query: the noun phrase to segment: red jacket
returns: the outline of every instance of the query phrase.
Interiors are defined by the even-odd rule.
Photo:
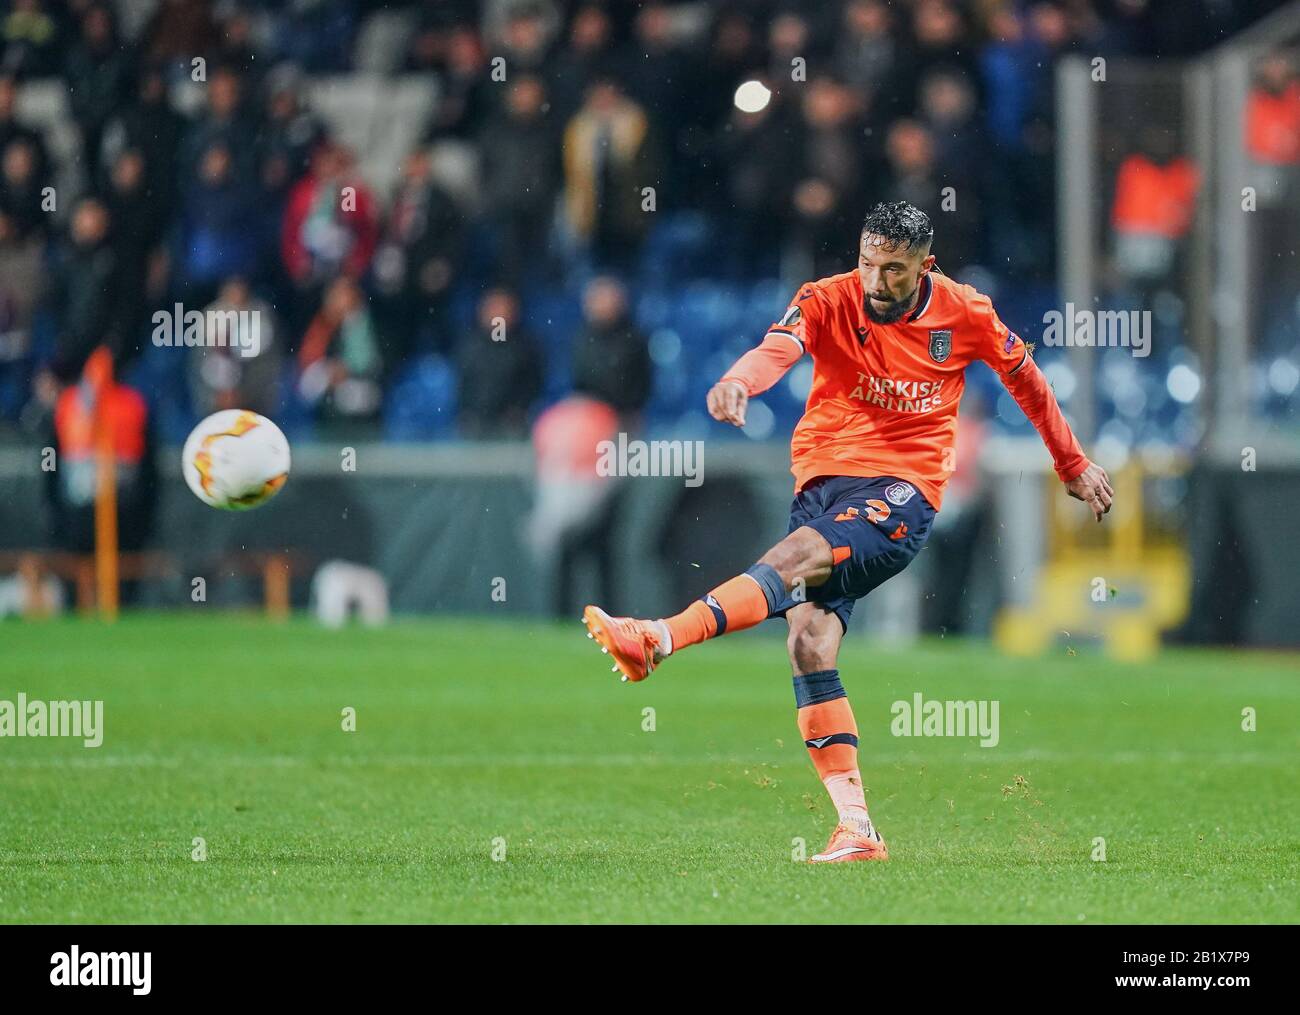
[[[367,269],[375,251],[379,236],[379,227],[375,201],[369,190],[359,183],[338,184],[332,181],[322,181],[309,174],[296,183],[289,195],[282,225],[281,252],[283,262],[291,278],[299,282],[310,280],[313,272],[313,254],[304,242],[303,233],[304,226],[324,187],[331,188],[335,222],[350,234],[351,239],[342,263],[342,271],[355,278],[361,277]],[[349,202],[350,210],[344,210],[343,188],[350,185],[355,191],[355,202]]]

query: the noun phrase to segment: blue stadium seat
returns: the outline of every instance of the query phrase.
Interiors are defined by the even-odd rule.
[[[716,274],[720,266],[716,259],[715,229],[707,216],[698,212],[676,212],[665,215],[647,237],[641,256],[641,277],[655,279],[660,284],[671,286]]]
[[[417,358],[409,364],[390,389],[383,421],[385,439],[393,441],[420,441],[452,437],[455,432],[457,389],[457,372],[445,358],[430,353]]]

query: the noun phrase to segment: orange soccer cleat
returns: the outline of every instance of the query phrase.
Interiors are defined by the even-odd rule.
[[[596,606],[588,605],[584,610],[582,621],[588,627],[588,637],[596,640],[604,652],[609,654],[615,662],[614,671],[621,672],[623,681],[641,681],[654,670],[656,663],[656,651],[660,646],[660,636],[652,622],[629,618],[612,617]]]
[[[824,851],[809,858],[810,863],[826,863],[871,860],[888,860],[888,851],[884,842],[878,835],[870,835],[841,822],[833,832]]]

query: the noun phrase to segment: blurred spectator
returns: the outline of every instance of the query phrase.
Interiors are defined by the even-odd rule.
[[[381,331],[392,344],[385,351],[385,365],[394,368],[421,344],[444,353],[450,344],[448,317],[451,290],[457,276],[463,240],[462,214],[450,196],[433,180],[428,152],[419,148],[408,156],[385,221],[373,267]]]
[[[957,424],[954,461],[955,467],[944,496],[943,521],[937,515],[926,553],[933,554],[925,562],[931,577],[925,582],[929,592],[919,602],[925,629],[945,633],[964,633],[972,630],[972,606],[968,592],[972,585],[980,533],[990,513],[990,483],[978,466],[988,435],[987,409],[980,397],[973,392],[964,396]]]
[[[1104,12],[1105,17],[1098,17],[1092,10],[1080,16],[1085,29],[1081,34],[1094,52],[1127,56],[1150,50],[1150,21],[1152,14],[1152,6],[1148,0],[1113,0]]]
[[[471,138],[489,108],[485,78],[486,57],[477,34],[469,27],[457,27],[448,32],[444,51],[440,42],[431,57],[439,74],[439,100],[427,129],[426,140],[436,140],[448,137]],[[410,69],[427,69],[419,66],[417,53],[412,55],[417,61]],[[428,38],[438,43],[438,34],[416,38]]]
[[[989,228],[990,263],[1004,264],[1006,272],[1029,279],[1049,275],[1055,261],[1054,226],[1055,168],[1054,135],[1054,58],[1071,44],[1068,22],[1060,9],[1049,3],[1035,4],[1027,18],[1011,7],[999,8],[990,21],[991,42],[984,47],[979,58],[989,133],[998,151],[998,172],[989,175],[987,220]]]
[[[0,153],[0,206],[12,219],[16,227],[24,234],[36,231],[44,231],[47,215],[42,191],[47,184],[36,174],[40,156],[31,141],[22,137],[15,137]]]
[[[9,216],[0,210],[0,420],[15,421],[26,400],[32,372],[31,324],[45,281],[43,266],[44,240],[38,235],[23,235]]]
[[[149,65],[139,75],[135,96],[116,110],[103,129],[101,164],[113,165],[123,151],[129,148],[141,152],[147,176],[146,189],[161,214],[170,218],[174,211],[180,176],[176,164],[186,120],[171,108],[168,98],[166,80],[160,67]]]
[[[196,57],[206,58],[215,51],[219,37],[209,0],[161,0],[142,34],[144,56],[153,63],[174,63],[187,62]]]
[[[1280,51],[1267,54],[1258,65],[1255,83],[1249,95],[1246,119],[1246,147],[1252,159],[1263,165],[1295,167],[1300,164],[1300,79],[1286,54]]]
[[[1258,208],[1267,212],[1253,217],[1252,243],[1257,277],[1270,279],[1270,292],[1260,300],[1261,328],[1260,349],[1268,347],[1280,352],[1294,343],[1297,329],[1296,298],[1300,293],[1300,279],[1294,271],[1278,271],[1279,257],[1294,249],[1300,230],[1300,81],[1293,55],[1281,50],[1263,54],[1256,67],[1255,80],[1247,101],[1245,124],[1246,150],[1252,162],[1249,180],[1255,191]]]
[[[0,152],[4,151],[12,141],[19,140],[26,142],[31,148],[34,154],[34,174],[37,180],[49,180],[50,164],[47,149],[42,135],[35,129],[19,122],[16,113],[19,87],[15,79],[9,76],[0,76]]]
[[[216,60],[222,64],[236,69],[242,79],[249,83],[251,89],[255,89],[260,82],[260,76],[265,67],[257,61],[256,46],[253,37],[253,19],[249,10],[235,7],[220,25],[220,36],[216,48]]]
[[[560,21],[558,6],[550,0],[486,0],[484,20],[484,36],[495,51],[502,54],[511,73],[541,73],[545,71],[551,44],[558,32]]]
[[[276,50],[280,56],[291,61],[310,73],[336,73],[348,70],[351,64],[351,47],[356,37],[356,0],[312,0],[293,4],[289,10],[276,11],[274,18]]]
[[[716,124],[709,103],[700,100],[706,86],[704,69],[698,54],[682,37],[669,4],[652,2],[639,9],[634,20],[634,36],[626,61],[618,65],[621,79],[627,81],[629,94],[647,111],[652,123],[651,137],[663,150],[658,153],[663,178],[657,202],[659,212],[692,206],[703,189],[716,185],[716,174],[706,162]],[[730,98],[738,81],[728,87],[726,98]],[[785,77],[792,71],[787,61]]]
[[[62,389],[57,396],[53,416],[53,433],[47,438],[57,453],[58,468],[45,474],[51,539],[59,549],[89,554],[95,547],[94,507],[97,473],[97,439],[106,429],[113,458],[116,487],[118,546],[128,552],[141,550],[152,534],[157,498],[155,442],[147,404],[138,391],[113,379],[110,353],[103,347],[87,358],[83,371],[63,373],[64,379],[80,378]]]
[[[805,67],[817,54],[812,51],[814,43],[810,24],[805,16],[790,9],[777,12],[768,26],[768,73],[773,81],[783,82],[792,80],[796,60],[803,60]]]
[[[289,276],[300,287],[317,286],[341,272],[359,279],[367,270],[376,247],[378,236],[377,213],[372,195],[356,174],[354,157],[349,149],[327,141],[314,152],[310,173],[297,183],[290,192],[282,229],[281,254]]]
[[[568,227],[581,248],[591,253],[600,266],[622,266],[632,263],[653,216],[642,208],[643,188],[659,186],[659,167],[645,110],[625,96],[613,79],[597,80],[588,91],[584,105],[567,126],[564,138],[565,205]]]
[[[921,111],[932,154],[937,187],[920,206],[943,225],[945,261],[951,269],[961,269],[979,260],[986,264],[987,252],[983,247],[987,162],[985,155],[989,150],[989,139],[976,119],[976,96],[970,82],[963,73],[955,70],[939,70],[927,75],[921,82]],[[950,202],[943,197],[944,187],[953,187]]]
[[[906,61],[897,68],[907,76],[906,89],[900,98],[910,108],[914,106],[919,93],[920,78],[926,73],[941,67],[962,72],[973,79],[978,69],[975,62],[976,48],[970,44],[972,32],[961,9],[951,0],[918,0],[912,11],[912,49]]]
[[[969,78],[959,70],[941,69],[927,74],[920,83],[920,115],[931,136],[936,162],[941,166],[961,169],[964,177],[980,165],[989,148],[989,141],[976,118],[977,98]]]
[[[894,31],[892,12],[882,0],[851,0],[844,8],[842,31],[836,43],[834,64],[837,72],[847,84],[865,93],[877,93],[893,84],[900,57],[900,45]]]
[[[474,19],[474,10],[456,11],[456,6],[473,6],[447,3],[421,4],[413,33],[404,53],[402,70],[415,73],[437,73],[445,69],[452,34],[458,29],[465,30]]]
[[[164,296],[166,262],[161,246],[166,226],[165,207],[161,206],[148,191],[148,175],[141,152],[128,148],[116,158],[110,169],[108,185],[104,198],[113,226],[113,248],[116,259],[114,290],[114,305],[111,327],[124,340],[118,359],[124,359],[138,350],[147,317],[146,304],[159,302]]]
[[[51,275],[48,306],[56,325],[56,358],[70,374],[79,373],[91,351],[101,345],[118,349],[118,337],[109,332],[115,306],[113,288],[116,277],[116,257],[110,241],[110,218],[106,206],[98,198],[88,197],[80,200],[73,210],[67,239],[61,246]]]
[[[729,250],[730,271],[738,277],[761,277],[777,275],[780,248],[786,237],[784,217],[773,211],[788,208],[799,167],[797,147],[788,143],[790,125],[773,101],[756,111],[746,112],[734,107],[720,137],[717,153],[724,176],[721,190],[723,203],[720,213],[734,219],[736,241]]]
[[[50,76],[57,72],[59,56],[59,24],[50,12],[48,0],[13,0],[0,23],[0,44],[3,48],[0,64],[4,73],[30,78]]]
[[[312,152],[327,139],[325,128],[317,116],[304,107],[301,96],[302,80],[296,68],[286,65],[272,73],[268,81],[265,118],[258,133],[257,163],[260,184],[274,199],[282,201],[294,183],[308,171]]]
[[[327,289],[321,308],[309,326],[298,354],[299,376],[298,393],[320,418],[333,421],[373,419],[379,411],[382,365],[379,343],[364,294],[353,279],[345,275],[334,280]]]
[[[529,410],[541,391],[542,364],[537,345],[530,333],[521,324],[518,298],[511,289],[498,288],[487,291],[479,304],[477,329],[462,342],[458,357],[461,375],[459,399],[459,424],[465,436],[473,438],[519,438],[527,435]]]
[[[947,270],[952,271],[969,266],[982,252],[979,247],[980,195],[977,173],[967,170],[972,163],[943,162],[936,158],[934,138],[931,132],[915,120],[903,119],[895,122],[889,129],[886,141],[891,183],[885,191],[888,200],[909,202],[926,211],[942,230],[943,241],[940,253]],[[945,186],[952,186],[952,192],[945,195]]]
[[[651,1],[640,7],[635,16],[633,34],[627,60],[617,66],[619,79],[631,99],[643,109],[650,111],[658,122],[663,125],[669,140],[680,127],[694,118],[686,88],[690,85],[690,59],[678,47],[673,36],[672,17],[667,4]]]
[[[705,112],[705,123],[717,124],[724,120],[733,104],[734,90],[744,79],[762,76],[763,64],[762,52],[754,24],[743,11],[733,8],[723,8],[718,13],[712,28],[701,72],[701,84],[696,97]]]
[[[538,418],[531,432],[536,462],[536,494],[526,530],[528,545],[541,564],[554,574],[551,608],[555,616],[573,616],[579,611],[584,600],[575,597],[576,568],[589,559],[596,571],[596,588],[588,598],[615,603],[614,524],[618,506],[618,480],[598,474],[599,444],[617,436],[619,418],[610,405],[576,394],[547,409]]]
[[[861,192],[862,182],[867,175],[856,119],[857,105],[850,90],[828,77],[818,77],[809,82],[801,104],[797,146],[800,160],[790,208],[790,239],[800,270],[791,273],[815,278],[843,270],[846,253],[858,226],[863,204]]]
[[[245,278],[233,277],[223,283],[216,300],[203,310],[208,328],[207,345],[193,347],[189,353],[188,376],[192,407],[196,415],[203,417],[219,410],[235,408],[248,409],[270,417],[279,407],[279,380],[283,355],[274,314],[269,304],[253,295]],[[257,329],[255,342],[236,332],[246,324]],[[224,335],[216,335],[213,330],[223,326],[227,329]],[[224,345],[217,342],[224,337]]]
[[[176,255],[176,281],[184,289],[193,289],[191,299],[198,303],[205,303],[212,299],[221,280],[231,275],[247,275],[256,268],[259,258],[257,240],[258,194],[237,176],[229,147],[219,142],[202,153],[197,169],[197,178],[190,183],[183,198],[178,235],[179,248]]]
[[[718,155],[723,175],[723,211],[733,222],[737,241],[731,245],[731,271],[741,277],[776,276],[781,246],[787,237],[785,217],[779,211],[790,207],[790,182],[798,166],[798,148],[789,143],[790,123],[774,102],[752,113],[733,107],[729,120],[720,134]]]
[[[929,131],[915,120],[902,118],[890,126],[886,139],[886,153],[890,168],[891,182],[888,200],[906,201],[932,213],[941,187],[935,177],[936,170],[933,140]],[[949,248],[949,234],[945,227],[943,247],[946,252]]]
[[[589,395],[614,408],[624,418],[626,426],[644,409],[650,398],[653,375],[653,367],[645,335],[636,328],[629,316],[626,291],[620,283],[609,277],[598,277],[587,285],[583,300],[586,325],[576,341],[573,359],[573,385],[575,392]]]
[[[831,186],[841,199],[852,199],[855,207],[846,210],[854,217],[859,217],[858,198],[866,155],[858,139],[857,116],[859,110],[856,98],[850,89],[828,77],[818,77],[809,82],[802,101],[798,141],[802,159],[801,171],[805,178],[821,179]]]
[[[217,67],[211,71],[206,90],[207,104],[203,114],[186,130],[180,153],[180,173],[186,177],[206,152],[216,146],[222,146],[231,156],[233,180],[238,186],[245,186],[255,180],[254,165],[256,146],[252,141],[256,134],[257,123],[244,110],[243,84],[235,68]]]
[[[504,110],[489,121],[481,136],[483,200],[498,232],[499,250],[497,260],[499,277],[518,286],[527,274],[535,278],[547,264],[547,242],[554,213],[560,174],[558,161],[552,154],[556,149],[554,126],[545,112],[546,96],[542,81],[534,75],[520,75],[508,85]]]
[[[1172,134],[1159,128],[1146,127],[1140,133],[1140,149],[1125,158],[1119,168],[1111,217],[1115,238],[1116,265],[1126,279],[1138,284],[1159,282],[1167,278],[1172,270],[1179,243],[1191,228],[1200,176],[1191,160],[1174,152]]]
[[[594,76],[610,64],[613,51],[612,24],[608,13],[602,4],[588,3],[579,7],[571,21],[566,45],[555,56],[550,74],[552,101],[552,115],[560,122],[567,122],[577,110]]]
[[[79,36],[68,55],[65,69],[70,109],[80,131],[83,167],[88,178],[95,179],[99,172],[102,133],[125,93],[130,76],[131,55],[120,43],[112,9],[96,2],[86,8],[79,25]]]

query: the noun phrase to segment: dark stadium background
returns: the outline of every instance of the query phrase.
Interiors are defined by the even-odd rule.
[[[610,593],[616,608],[665,608],[760,551],[781,526],[785,443],[809,383],[804,366],[757,403],[743,435],[706,418],[703,394],[739,352],[756,343],[800,281],[849,268],[863,209],[876,200],[910,200],[934,216],[940,268],[992,295],[1005,321],[1033,342],[1047,310],[1063,305],[1061,202],[1074,163],[1093,163],[1097,267],[1111,305],[1167,308],[1169,291],[1185,295],[1191,235],[1171,238],[1179,281],[1124,287],[1106,267],[1124,235],[1119,168],[1135,152],[1160,167],[1195,155],[1176,87],[1130,82],[1105,94],[1092,148],[1061,147],[1058,67],[1069,57],[1175,73],[1282,5],[1261,0],[1067,0],[1056,2],[608,3],[145,0],[117,3],[10,0],[0,17],[0,427],[6,445],[0,540],[11,566],[29,549],[88,552],[88,538],[33,463],[55,434],[54,405],[99,345],[112,350],[117,376],[148,402],[146,446],[123,492],[122,548],[167,555],[127,599],[150,606],[185,603],[183,576],[218,569],[251,576],[214,597],[240,603],[257,597],[255,549],[299,551],[292,600],[305,605],[311,568],[332,555],[380,568],[401,610],[490,609],[489,578],[515,566],[509,609],[567,611],[599,577],[583,571],[560,597],[484,515],[505,501],[524,511],[531,497],[530,429],[543,411],[576,391],[611,405],[625,430],[641,436],[707,440],[714,482],[695,495],[640,487],[616,504],[621,560],[666,546],[675,526],[680,547],[638,591],[626,580]],[[1085,440],[1122,456],[1152,446],[1204,465],[1214,360],[1180,314],[1158,314],[1152,357],[1110,368],[1040,348],[1040,361]],[[1218,640],[1287,641],[1284,603],[1252,628],[1250,598],[1285,599],[1248,522],[1205,496],[1183,467],[1148,496],[1156,527],[1185,537],[1222,518],[1194,565],[1215,587],[1186,634]],[[287,431],[300,464],[281,502],[247,519],[215,515],[189,499],[178,479],[174,451],[199,417],[230,404],[267,413]],[[1261,243],[1276,287],[1262,288],[1243,404],[1261,429],[1293,434],[1300,373],[1294,291],[1295,158],[1274,167],[1290,188]],[[1002,594],[983,577],[1000,535],[985,511],[946,550],[963,580],[929,586],[926,629],[988,631]],[[214,303],[259,308],[268,349],[251,363],[151,343],[154,311]],[[982,424],[982,440],[1033,438],[1032,429],[986,369],[973,368],[965,411]],[[1293,128],[1300,89],[1292,50],[1280,48],[1249,83],[1275,134]],[[773,94],[762,112],[740,112],[733,95],[744,81],[762,81]],[[1293,471],[1250,488],[1273,507],[1292,500]],[[362,446],[360,481],[331,467],[343,447]],[[343,382],[321,395],[324,360]],[[507,322],[509,341],[492,342],[494,319]]]

